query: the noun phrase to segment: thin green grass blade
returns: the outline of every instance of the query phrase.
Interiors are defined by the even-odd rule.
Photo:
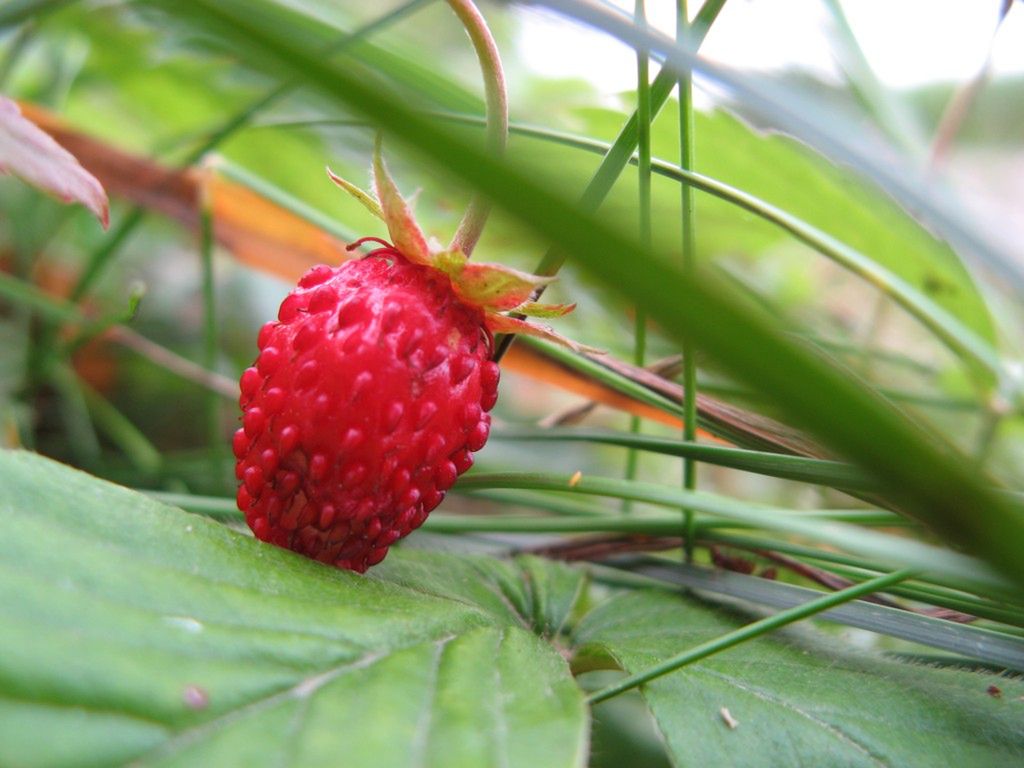
[[[869,490],[874,486],[869,476],[855,466],[840,462],[682,441],[675,439],[588,428],[569,428],[547,429],[532,427],[503,427],[492,432],[491,439],[516,441],[577,442],[618,446],[684,458],[690,458],[707,463],[779,478],[824,485],[846,490]]]
[[[831,608],[899,583],[913,575],[913,570],[906,569],[891,574],[887,574],[837,592],[824,595],[748,625],[672,657],[646,670],[629,676],[590,695],[587,700],[591,705],[599,703],[679,669],[685,666],[786,625],[821,613]]]

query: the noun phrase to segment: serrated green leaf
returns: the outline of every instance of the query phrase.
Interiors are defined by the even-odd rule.
[[[656,680],[641,689],[656,718],[674,762],[679,766],[731,765],[736,766],[790,765],[867,766],[1017,765],[1024,757],[1024,733],[1019,726],[1024,716],[1024,682],[995,675],[914,665],[842,650],[819,634],[792,628],[739,646]],[[610,654],[628,673],[643,670],[679,652],[732,630],[750,620],[738,613],[662,593],[631,591],[618,594],[589,614],[577,629],[574,640],[581,653]],[[734,729],[727,724],[723,709],[738,723]],[[993,684],[1000,690],[998,698],[988,691]]]
[[[438,554],[397,552],[370,578],[326,567],[29,453],[0,452],[0,616],[0,764],[21,766],[96,765],[323,765],[340,760],[347,766],[432,765],[580,765],[584,761],[587,725],[582,697],[562,656],[531,631],[538,562],[516,564]],[[549,589],[538,605],[560,605],[560,622],[575,600],[580,577],[565,572],[542,576]]]

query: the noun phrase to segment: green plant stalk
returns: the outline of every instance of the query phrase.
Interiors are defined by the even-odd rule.
[[[131,289],[128,298],[128,305],[125,309],[112,312],[95,320],[86,321],[82,328],[68,341],[61,346],[59,356],[66,359],[88,344],[106,333],[116,326],[125,325],[132,320],[145,293],[145,285],[138,284]],[[74,307],[78,305],[69,304],[68,306]]]
[[[216,289],[213,260],[215,243],[213,213],[207,185],[208,179],[204,178],[200,204],[200,234],[199,249],[200,253],[203,311],[203,348],[202,365],[206,371],[216,371],[218,355],[216,296]],[[210,460],[214,467],[224,466],[224,441],[221,424],[221,398],[216,392],[208,391],[206,397],[207,434],[209,443]]]
[[[881,576],[810,601],[752,623],[683,652],[641,672],[630,675],[615,683],[590,694],[587,698],[589,705],[597,704],[677,670],[683,667],[792,623],[812,616],[844,603],[879,591],[912,577],[916,573],[911,569],[904,569],[899,571]]]
[[[595,211],[610,191],[630,160],[638,145],[640,120],[638,113],[634,112],[627,121],[613,143],[605,149],[603,159],[581,196],[579,203],[581,210]],[[697,50],[724,5],[725,0],[706,0],[691,28],[693,50]],[[663,68],[650,86],[650,97],[651,121],[655,118],[668,99],[676,84],[676,77],[668,70]],[[548,248],[533,273],[538,275],[551,276],[557,274],[566,258],[565,251],[553,246]],[[494,359],[500,361],[515,337],[510,334],[498,339]]]
[[[467,498],[493,502],[505,505],[515,505],[563,516],[582,517],[605,517],[617,515],[617,511],[608,506],[595,503],[589,500],[582,500],[558,498],[551,494],[533,493],[510,490],[477,490],[470,492],[462,492],[457,485],[450,492]]]
[[[69,297],[71,301],[78,302],[97,280],[104,267],[133,233],[145,218],[145,210],[140,207],[135,207],[128,212],[108,235],[102,244],[88,256],[86,265],[73,288]]]
[[[530,427],[504,427],[493,430],[491,440],[560,442],[569,441],[618,446],[684,458],[690,458],[712,464],[778,478],[829,486],[847,490],[866,490],[875,487],[870,478],[856,466],[835,461],[699,443],[684,442],[677,439],[643,435],[635,436],[627,432],[582,428],[561,428],[554,430]]]
[[[61,323],[71,323],[86,322],[87,319],[76,305],[54,299],[29,283],[0,271],[0,297],[13,303],[31,310],[47,321]]]
[[[496,156],[503,154],[508,139],[508,106],[504,74],[498,48],[484,18],[471,0],[447,0],[448,4],[462,23],[476,51],[484,81],[487,111],[488,150]],[[479,192],[475,192],[452,240],[450,247],[460,249],[467,256],[471,255],[481,235],[491,208],[490,202]]]
[[[53,361],[46,368],[47,379],[60,397],[60,413],[64,422],[69,447],[78,463],[85,468],[95,467],[99,463],[102,453],[100,442],[91,418],[79,378],[68,363]]]
[[[678,83],[680,168],[689,172],[694,168],[695,128],[692,89],[692,72],[687,70],[680,73]],[[697,435],[697,407],[696,403],[697,383],[696,352],[692,339],[688,335],[682,338],[683,370],[683,440],[695,444]],[[692,279],[696,267],[695,204],[692,186],[683,184],[680,189],[682,234],[682,269]],[[690,37],[690,30],[687,0],[678,0],[676,36],[677,43],[682,44]],[[684,549],[686,561],[693,562],[693,512],[684,508]],[[697,486],[697,465],[691,456],[683,459],[683,485],[686,490],[695,490]]]
[[[114,444],[118,446],[134,468],[147,477],[153,477],[159,474],[162,466],[162,458],[160,452],[144,434],[118,409],[83,380],[79,379],[79,384],[86,404],[96,425]]]
[[[651,220],[651,105],[649,69],[649,60],[645,51],[638,49],[636,53],[637,73],[638,177],[639,236],[641,242],[650,247],[652,235]],[[635,309],[634,342],[633,363],[640,368],[645,365],[647,319],[642,304],[636,304]],[[636,477],[638,467],[639,453],[632,447],[627,450],[625,478],[632,479]],[[645,0],[635,0],[635,20],[638,25],[646,25]],[[632,434],[639,434],[641,427],[641,417],[633,415],[630,420],[629,429]],[[623,511],[629,513],[633,504],[626,499],[623,503]]]
[[[722,544],[749,551],[768,550],[793,556],[809,564],[823,567],[838,575],[863,580],[886,570],[877,563],[833,551],[803,546],[789,541],[723,531],[704,525],[698,537],[698,544]],[[919,579],[894,589],[893,593],[921,602],[962,611],[993,620],[1016,626],[1024,626],[1024,611],[1015,610],[1010,605],[992,601],[958,589],[936,585],[923,575]],[[861,525],[872,524],[865,518],[856,522]]]

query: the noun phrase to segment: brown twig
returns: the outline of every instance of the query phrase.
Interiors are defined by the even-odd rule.
[[[589,400],[583,403],[552,413],[538,422],[538,426],[545,428],[551,428],[559,426],[570,426],[578,423],[592,413],[599,403],[593,400]],[[682,355],[673,355],[654,362],[644,368],[665,379],[670,379],[677,374],[681,366]]]
[[[232,400],[238,397],[238,385],[230,379],[220,374],[210,371],[154,342],[125,326],[119,325],[111,327],[102,337],[117,343],[143,356],[172,373]]]

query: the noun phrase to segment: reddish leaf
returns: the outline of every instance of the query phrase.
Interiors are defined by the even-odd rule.
[[[570,313],[575,309],[576,304],[546,304],[534,302],[528,302],[517,307],[515,311],[529,317],[548,318],[554,318],[561,317]]]
[[[98,180],[81,166],[77,159],[50,136],[21,114],[18,104],[0,95],[0,172],[16,175],[28,183],[55,196],[65,202],[78,202],[85,206],[97,216],[104,228],[108,227],[109,215],[107,195]]]

